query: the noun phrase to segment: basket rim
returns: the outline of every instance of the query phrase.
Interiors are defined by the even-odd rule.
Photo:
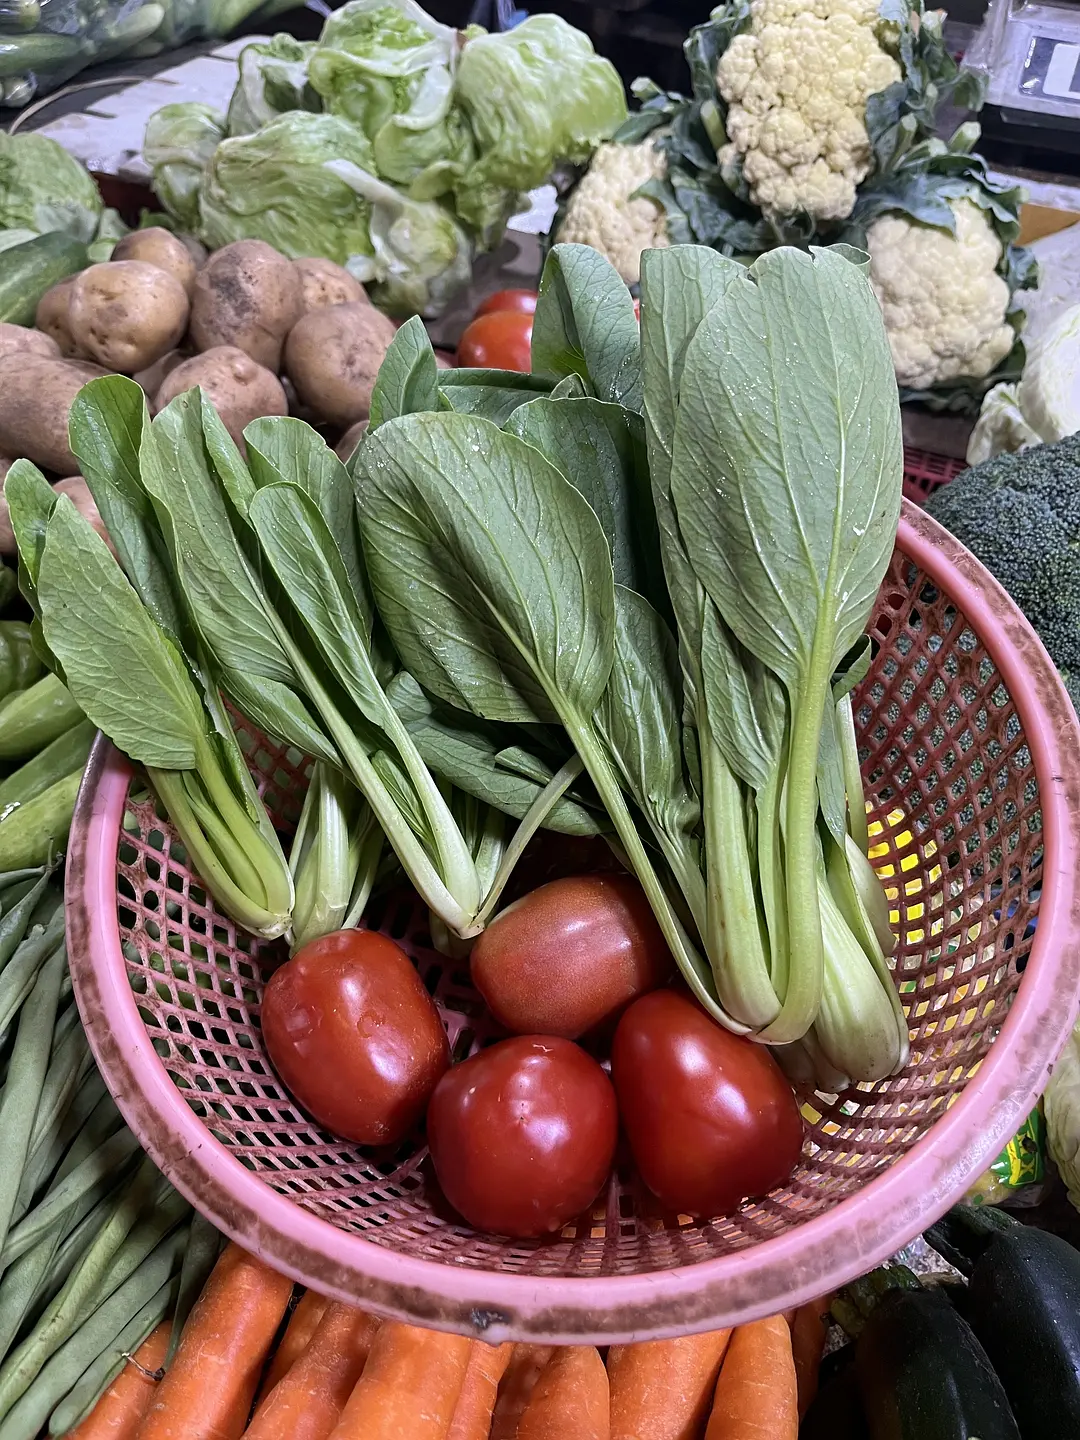
[[[1080,727],[1069,696],[1038,637],[1011,599],[981,564],[936,522],[905,500],[895,545],[954,601],[989,653],[1016,705],[1041,788],[1045,885],[1027,966],[999,1035],[975,1077],[904,1156],[826,1213],[740,1251],[673,1269],[618,1276],[542,1277],[473,1268],[403,1255],[319,1218],[248,1170],[194,1115],[154,1050],[140,1017],[120,946],[115,884],[116,845],[133,766],[100,734],[88,762],[72,825],[67,874],[67,936],[75,993],[93,1053],[117,1105],[145,1149],[181,1193],[228,1236],[304,1285],[391,1318],[481,1337],[492,1344],[507,1340],[604,1344],[667,1337],[748,1322],[829,1293],[888,1258],[946,1212],[1029,1115],[1073,1026],[1080,997],[1080,899],[1076,867],[1080,849]]]

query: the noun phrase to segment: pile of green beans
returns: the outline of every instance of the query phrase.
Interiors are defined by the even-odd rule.
[[[95,732],[61,680],[52,674],[42,675],[42,666],[31,647],[29,627],[20,620],[0,620],[0,872],[45,864],[55,852],[64,851],[81,779]]]
[[[172,1311],[176,1335],[217,1254],[218,1239],[147,1159],[110,1098],[89,1050],[73,995],[66,957],[62,887],[48,869],[0,873],[0,1440],[35,1440],[43,1432],[63,1436],[82,1419],[143,1339]]]

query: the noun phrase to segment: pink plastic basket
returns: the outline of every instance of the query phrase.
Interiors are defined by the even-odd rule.
[[[386,1315],[499,1340],[610,1341],[670,1335],[750,1320],[830,1291],[893,1253],[941,1214],[995,1155],[1032,1107],[1073,1022],[1080,979],[1077,842],[1080,819],[1080,736],[1071,704],[1044,650],[1011,601],[972,558],[915,507],[906,504],[897,546],[873,619],[876,659],[855,704],[866,785],[877,830],[876,862],[889,890],[900,940],[895,973],[911,1023],[911,1064],[892,1080],[807,1102],[808,1138],[800,1168],[785,1187],[710,1224],[661,1213],[621,1162],[594,1212],[548,1242],[522,1243],[472,1231],[446,1210],[433,1190],[419,1139],[391,1154],[362,1151],[321,1131],[300,1112],[276,1080],[262,1045],[258,1006],[266,968],[275,961],[213,911],[127,762],[101,739],[93,752],[73,825],[68,867],[69,939],[76,992],[95,1055],[128,1123],[174,1184],[229,1235],[307,1285]],[[458,1057],[484,1038],[484,1013],[463,969],[431,950],[424,914],[406,897],[368,918],[408,948],[437,1000]],[[251,756],[276,814],[296,809],[303,776],[289,758],[264,745]]]

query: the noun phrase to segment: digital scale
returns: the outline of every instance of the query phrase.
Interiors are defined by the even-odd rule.
[[[988,81],[986,106],[980,118],[992,154],[995,142],[1006,147],[1053,154],[1055,166],[1074,174],[1080,173],[1080,0],[1056,0],[1052,3],[1027,3],[1023,0],[991,0],[981,30],[966,56],[966,64],[985,73]],[[1011,159],[1025,163],[1019,153]]]

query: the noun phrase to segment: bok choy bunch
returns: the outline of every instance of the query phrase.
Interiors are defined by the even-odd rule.
[[[194,644],[188,648],[195,664],[182,653],[183,619],[153,560],[151,533],[133,516],[127,528],[118,527],[136,582],[144,581],[142,601],[99,536],[66,496],[59,496],[32,463],[20,459],[8,474],[5,491],[20,552],[20,584],[36,613],[32,637],[90,719],[130,756],[142,763],[200,877],[225,910],[241,926],[266,939],[282,935],[292,920],[293,884],[278,838],[254,785],[216,687]]]
[[[897,392],[881,317],[867,280],[865,258],[852,251],[773,251],[748,270],[705,249],[678,246],[645,255],[640,334],[627,290],[609,264],[586,247],[557,246],[548,258],[533,330],[533,376],[434,374],[420,329],[400,332],[386,363],[412,379],[385,389],[375,422],[354,459],[365,558],[376,604],[405,670],[436,703],[506,730],[562,729],[608,817],[618,851],[640,879],[680,967],[697,995],[725,1025],[787,1050],[788,1063],[830,1082],[883,1078],[905,1061],[908,1032],[885,956],[892,947],[884,898],[866,855],[866,819],[848,694],[870,665],[865,627],[893,548],[900,503],[902,459]]]

